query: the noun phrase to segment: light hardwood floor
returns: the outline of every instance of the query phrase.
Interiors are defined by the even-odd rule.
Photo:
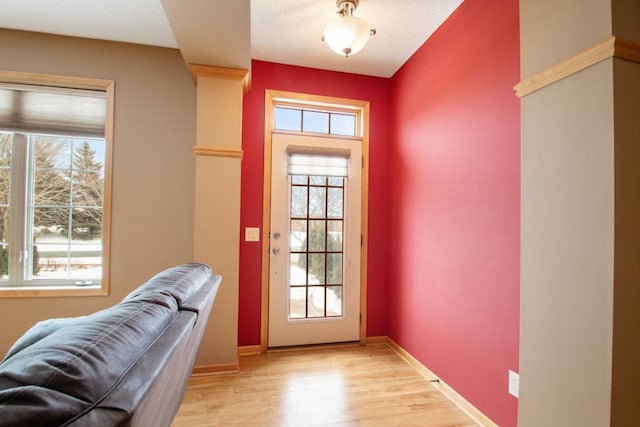
[[[188,386],[183,403],[171,427],[216,426],[293,426],[297,427],[316,426],[403,426],[468,427],[477,425],[446,398],[390,348],[384,343],[364,347],[356,346],[269,352],[261,355],[240,357],[240,373],[193,377]]]

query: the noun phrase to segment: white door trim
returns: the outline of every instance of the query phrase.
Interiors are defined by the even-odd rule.
[[[360,289],[360,274],[361,198],[361,141],[301,135],[274,133],[272,139],[272,183],[270,275],[269,296],[269,324],[268,343],[269,347],[346,342],[359,341]],[[290,186],[287,171],[287,158],[291,153],[300,150],[309,154],[330,155],[346,156],[349,170],[344,189],[345,203],[343,211],[344,225],[343,247],[342,316],[338,317],[295,319],[289,319],[289,287],[290,275],[289,236]]]
[[[274,119],[274,106],[281,103],[322,106],[357,112],[359,118],[358,123],[359,134],[358,139],[362,140],[362,172],[361,179],[362,189],[361,226],[362,232],[360,286],[360,341],[362,345],[366,344],[367,308],[367,266],[368,220],[369,132],[369,102],[365,101],[270,90],[265,90],[264,157],[263,202],[262,253],[260,351],[265,352],[268,347],[268,337],[269,259],[269,239],[271,193],[271,165],[272,135]]]

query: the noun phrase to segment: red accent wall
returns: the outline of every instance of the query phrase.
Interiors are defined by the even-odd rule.
[[[368,302],[367,336],[388,335],[499,425],[509,427],[517,424],[517,400],[508,394],[508,369],[518,371],[519,315],[520,179],[520,105],[512,87],[519,81],[519,49],[518,0],[467,0],[390,80],[258,61],[252,61],[252,88],[244,98],[241,227],[262,227],[264,92],[268,89],[368,100],[371,104],[370,155]],[[240,242],[240,278],[239,345],[256,345],[260,340],[261,244]]]
[[[465,0],[459,8],[392,78],[393,119],[392,182],[394,191],[389,206],[393,206],[390,227],[392,249],[390,263],[392,267],[388,293],[389,336],[500,426],[507,427],[517,425],[517,400],[508,394],[508,369],[518,371],[519,325],[520,172],[520,105],[512,87],[519,81],[519,13],[517,0]]]
[[[390,123],[390,79],[335,72],[278,64],[253,60],[251,90],[244,96],[243,111],[243,154],[241,174],[241,226],[239,296],[239,346],[260,344],[261,247],[261,243],[244,242],[244,227],[262,227],[264,128],[264,106],[266,89],[363,100],[370,102],[370,170],[369,185],[368,310],[367,336],[381,336],[387,334],[387,287],[389,276],[389,234],[385,232],[389,223],[389,206],[390,180],[387,165],[389,156],[391,128]]]

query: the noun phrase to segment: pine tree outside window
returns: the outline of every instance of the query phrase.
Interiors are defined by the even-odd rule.
[[[111,145],[109,128],[111,115],[113,82],[99,83],[95,88],[83,81],[81,88],[0,82],[0,296],[94,295],[107,293],[108,287],[110,176]]]

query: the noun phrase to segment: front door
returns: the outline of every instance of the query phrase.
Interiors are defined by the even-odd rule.
[[[271,203],[268,347],[359,341],[360,303],[361,184],[362,148],[359,140],[272,133]]]

